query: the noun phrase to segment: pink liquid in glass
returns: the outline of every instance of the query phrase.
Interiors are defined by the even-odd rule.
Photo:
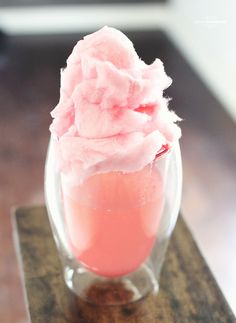
[[[75,257],[87,268],[97,274],[108,277],[114,277],[127,274],[138,268],[146,259],[150,254],[155,241],[163,205],[163,183],[159,172],[151,165],[147,165],[143,170],[133,173],[124,174],[119,172],[114,172],[96,175],[86,180],[82,185],[78,186],[70,187],[63,182],[62,185],[66,225],[71,247]]]

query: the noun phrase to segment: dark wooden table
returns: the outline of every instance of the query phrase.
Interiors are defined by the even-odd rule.
[[[190,323],[194,322],[215,323],[228,323],[236,321],[213,277],[199,251],[186,225],[180,216],[168,249],[167,255],[162,273],[160,291],[156,297],[152,294],[140,301],[129,305],[108,307],[90,305],[77,298],[69,291],[65,285],[61,271],[61,267],[49,224],[45,207],[33,207],[31,208],[20,208],[16,210],[13,220],[16,245],[24,279],[28,312],[32,323],[45,323],[49,322],[56,323],[72,322],[87,323],[114,323],[118,322],[149,323],[155,322],[176,323]]]

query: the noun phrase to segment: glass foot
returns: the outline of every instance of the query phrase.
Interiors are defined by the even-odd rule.
[[[107,278],[96,275],[82,267],[77,268],[65,267],[65,280],[67,285],[74,293],[87,302],[98,305],[119,305],[131,303],[139,300],[145,297],[151,292],[158,293],[158,283],[151,269],[145,264],[134,272],[124,276],[116,278]]]

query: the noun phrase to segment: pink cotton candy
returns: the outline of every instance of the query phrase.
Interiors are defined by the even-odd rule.
[[[171,146],[173,142],[179,139],[181,135],[181,129],[174,123],[180,119],[168,109],[168,100],[163,97],[163,92],[172,82],[165,72],[163,64],[158,58],[151,65],[146,65],[137,55],[131,41],[122,33],[114,28],[105,27],[86,37],[77,43],[68,59],[66,68],[61,71],[61,80],[60,99],[58,104],[51,114],[54,119],[49,129],[54,136],[57,147],[59,164],[62,172],[73,181],[80,180],[97,173],[103,173],[112,171],[131,172],[140,170],[153,160],[164,145]]]

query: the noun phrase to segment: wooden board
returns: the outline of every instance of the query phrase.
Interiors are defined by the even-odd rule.
[[[61,271],[61,267],[49,224],[45,207],[33,207],[31,208],[20,208],[15,211],[14,218],[14,224],[15,240],[24,280],[29,317],[33,323],[45,323],[49,322],[56,323],[72,322],[87,323],[112,323],[116,322],[125,323],[152,323],[156,322],[175,323],[205,322],[210,323],[236,322],[234,317],[197,247],[186,225],[180,216],[169,246],[161,277],[161,284],[160,291],[157,296],[151,295],[138,302],[129,305],[108,307],[90,305],[82,301],[73,295],[65,285]]]

